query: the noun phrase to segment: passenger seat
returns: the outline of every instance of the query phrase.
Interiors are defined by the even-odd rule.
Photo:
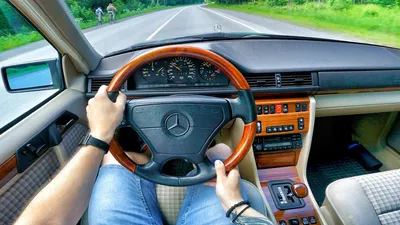
[[[359,176],[338,180],[332,183],[327,187],[325,200],[321,209],[325,219],[333,224],[370,225],[389,225],[400,224],[400,169],[389,171]]]

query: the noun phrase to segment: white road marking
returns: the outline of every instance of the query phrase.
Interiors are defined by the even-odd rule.
[[[209,9],[204,8],[199,6],[199,8],[201,8],[205,10],[220,16],[232,21],[241,25],[258,33],[262,33],[262,32],[256,29],[241,22],[237,20],[233,19],[222,13],[218,13]]]
[[[174,18],[181,12],[185,9],[186,9],[186,7],[182,9],[173,16],[167,21],[162,25],[154,32],[146,39],[146,41],[150,40],[165,26]]]

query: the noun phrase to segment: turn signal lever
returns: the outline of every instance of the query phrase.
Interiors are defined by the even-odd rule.
[[[295,183],[291,185],[291,188],[294,195],[299,198],[304,198],[308,196],[308,190],[307,186],[303,183]]]

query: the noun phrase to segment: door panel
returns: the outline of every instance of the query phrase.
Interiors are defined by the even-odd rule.
[[[50,150],[43,155],[39,160],[27,169],[24,173],[13,178],[9,183],[11,183],[3,187],[4,191],[0,196],[0,224],[11,224],[15,221],[29,201],[40,189],[43,185],[47,183],[60,168],[60,164],[55,152],[50,149]]]
[[[86,99],[83,93],[74,90],[66,89],[61,93],[40,108],[5,132],[0,135],[0,146],[2,146],[0,153],[0,189],[0,224],[12,224],[17,218],[35,194],[39,192],[42,187],[50,181],[75,152],[82,137],[87,131],[86,107],[87,103]],[[38,134],[42,130],[57,119],[65,110],[77,116],[78,120],[65,132],[62,135],[62,140],[60,144],[49,149],[22,173],[16,173],[16,163],[14,159],[17,150]]]
[[[69,158],[73,156],[78,147],[80,139],[85,135],[88,130],[88,128],[81,124],[77,123],[67,131],[63,136],[63,141],[61,145],[64,150],[66,154],[66,158]]]
[[[0,135],[0,146],[2,146],[0,153],[0,164],[2,164],[14,155],[16,150],[17,149],[33,137],[55,119],[63,112],[67,111],[79,117],[78,122],[85,124],[87,123],[86,118],[86,108],[87,102],[84,94],[78,91],[67,89],[55,97],[47,103],[17,124]]]

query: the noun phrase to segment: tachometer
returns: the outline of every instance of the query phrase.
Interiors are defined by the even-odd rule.
[[[168,80],[174,83],[180,84],[187,83],[194,83],[197,81],[196,74],[196,69],[195,65],[192,60],[186,57],[177,57],[172,59],[168,66],[167,75],[168,73]]]
[[[207,81],[214,81],[216,80],[216,76],[221,73],[220,69],[218,69],[210,63],[208,62],[203,62],[200,66],[199,70],[201,78]]]
[[[164,65],[164,63],[160,61],[153,61],[143,66],[141,70],[142,76],[148,83],[157,83],[155,84],[165,83],[167,82],[166,69],[166,65]]]

